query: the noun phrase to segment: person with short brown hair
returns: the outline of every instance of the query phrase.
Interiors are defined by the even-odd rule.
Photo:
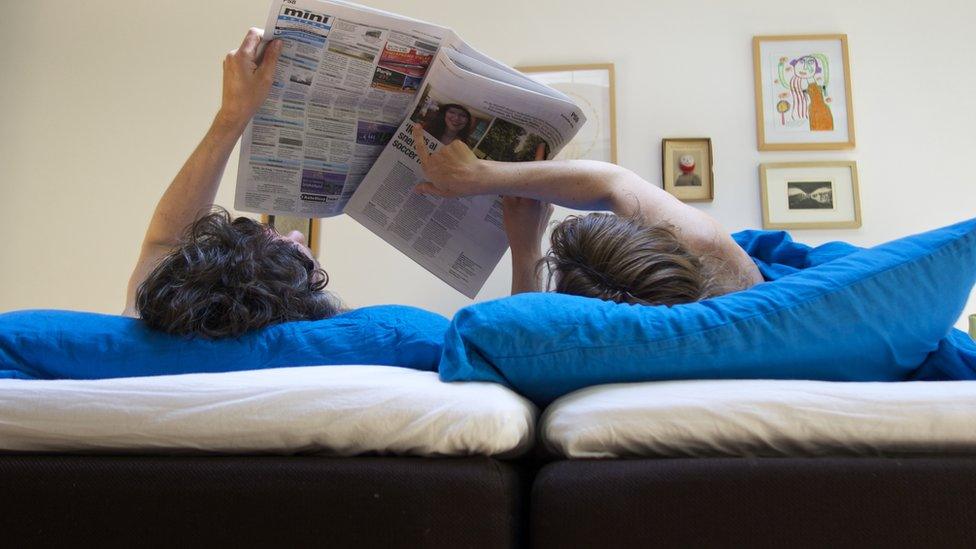
[[[513,269],[512,294],[540,290],[539,267],[548,264],[550,285],[555,291],[626,303],[668,305],[691,302],[752,287],[764,280],[755,264],[713,217],[684,203],[630,171],[610,163],[583,160],[504,163],[477,159],[467,145],[456,141],[432,154],[424,147],[416,147],[427,180],[416,187],[417,192],[446,197],[481,195],[503,195],[504,221],[512,252]],[[540,244],[552,212],[551,203],[579,210],[612,211],[570,217],[554,228],[551,237],[552,250],[543,257]],[[415,144],[423,141],[419,128],[415,128]]]

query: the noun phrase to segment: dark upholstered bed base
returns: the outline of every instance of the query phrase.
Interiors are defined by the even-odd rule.
[[[487,458],[437,459],[382,457],[331,458],[313,457],[197,457],[0,455],[0,545],[7,547],[81,546],[184,547],[269,546],[484,548],[649,547],[976,547],[976,458],[669,459],[556,461],[543,466],[532,483],[529,468]],[[532,485],[530,509],[523,492]]]
[[[376,547],[499,548],[516,546],[520,537],[521,484],[516,467],[489,458],[439,459],[364,457],[341,459],[314,457],[153,457],[0,455],[0,538],[6,547],[70,546],[275,547]]]
[[[562,461],[549,464],[537,474],[531,498],[530,531],[533,548],[595,547],[921,547],[976,547],[976,458],[899,459],[861,458],[790,459],[676,459],[662,460]]]

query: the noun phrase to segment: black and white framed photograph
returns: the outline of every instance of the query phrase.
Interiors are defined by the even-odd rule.
[[[761,164],[760,172],[763,218],[763,227],[767,229],[801,229],[856,228],[861,226],[860,207],[856,163],[851,161],[833,162],[798,162]]]
[[[826,181],[788,181],[787,185],[788,201],[790,210],[828,209],[834,209],[833,192],[833,182],[828,180]]]

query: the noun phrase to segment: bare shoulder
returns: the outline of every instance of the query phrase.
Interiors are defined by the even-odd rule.
[[[762,276],[752,259],[733,239],[726,228],[713,218],[697,209],[684,205],[687,209],[678,219],[680,224],[675,224],[679,232],[679,236],[692,253],[700,257],[703,263],[718,279],[719,285],[727,289],[727,293],[747,289],[764,281]]]
[[[706,267],[718,277],[718,283],[730,292],[749,288],[764,281],[761,274],[750,257],[734,241],[727,230],[716,220],[706,213],[683,202],[664,190],[641,179],[631,172],[622,169],[613,210],[619,215],[640,215],[646,224],[668,223],[676,229],[677,236],[691,252],[701,258]]]

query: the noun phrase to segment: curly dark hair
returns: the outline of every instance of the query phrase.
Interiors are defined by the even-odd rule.
[[[238,336],[248,331],[287,321],[323,319],[339,313],[338,303],[324,289],[328,282],[328,275],[293,242],[282,238],[266,226],[246,217],[232,218],[225,209],[215,208],[210,213],[201,217],[188,227],[178,247],[165,256],[137,289],[136,307],[143,321],[153,328],[167,333],[188,336],[198,335],[211,339]]]
[[[638,217],[630,218],[604,213],[593,213],[583,216],[571,216],[555,227],[551,235],[551,250],[540,264],[548,267],[550,288],[557,292],[598,298],[615,302],[650,305],[672,305],[692,302],[729,292],[730,288],[723,287],[699,257],[690,252],[677,236],[673,227],[666,224],[647,226]]]

